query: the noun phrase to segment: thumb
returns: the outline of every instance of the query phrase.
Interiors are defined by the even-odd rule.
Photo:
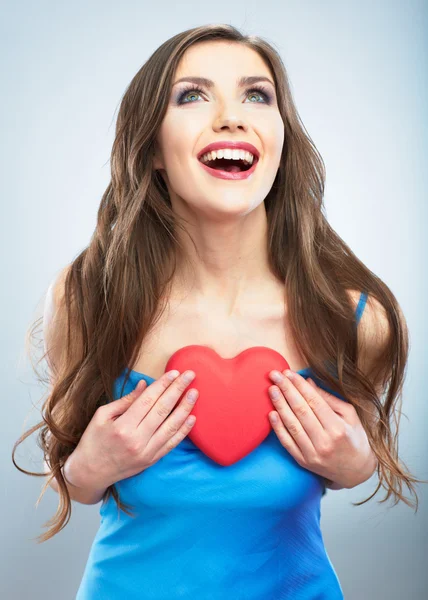
[[[143,391],[148,383],[144,380],[140,380],[132,391],[114,402],[110,403],[111,411],[109,411],[109,417],[113,417],[118,416],[124,413],[135,400]]]
[[[343,416],[343,411],[347,411],[347,403],[342,400],[319,386],[310,378],[308,378],[308,382],[316,389],[327,402],[333,410]]]

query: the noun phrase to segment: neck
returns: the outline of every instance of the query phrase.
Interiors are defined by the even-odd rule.
[[[205,309],[211,306],[226,316],[239,313],[246,304],[264,300],[283,289],[283,285],[275,277],[269,267],[267,241],[267,221],[264,202],[259,207],[240,219],[226,222],[199,221],[189,227],[189,232],[194,242],[195,246],[184,236],[180,241],[186,252],[185,258],[180,260],[174,280],[173,288],[178,296],[190,297],[196,306],[203,305]]]

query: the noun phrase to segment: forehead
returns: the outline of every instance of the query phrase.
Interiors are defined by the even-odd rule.
[[[186,50],[177,67],[174,80],[186,76],[205,76],[211,78],[216,83],[231,80],[234,84],[238,77],[244,76],[259,75],[271,76],[270,70],[260,55],[254,50],[240,43],[221,40],[196,43]]]

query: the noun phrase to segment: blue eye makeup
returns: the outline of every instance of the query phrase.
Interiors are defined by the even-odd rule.
[[[186,96],[190,96],[190,92],[196,94],[200,94],[204,93],[204,89],[194,84],[190,84],[187,88],[185,88],[180,92],[176,101],[176,105],[190,104],[195,102],[188,102],[184,101]],[[250,88],[246,90],[246,95],[253,94],[257,94],[264,98],[264,102],[251,102],[257,104],[266,104],[270,105],[273,101],[271,93],[263,86],[256,86]]]

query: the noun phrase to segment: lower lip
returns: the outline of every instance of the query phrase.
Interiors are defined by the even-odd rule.
[[[258,163],[259,159],[254,160],[252,165],[249,170],[236,172],[235,173],[222,170],[219,170],[208,167],[207,165],[198,160],[199,163],[206,172],[213,176],[221,179],[234,180],[241,180],[246,179],[253,174]]]

